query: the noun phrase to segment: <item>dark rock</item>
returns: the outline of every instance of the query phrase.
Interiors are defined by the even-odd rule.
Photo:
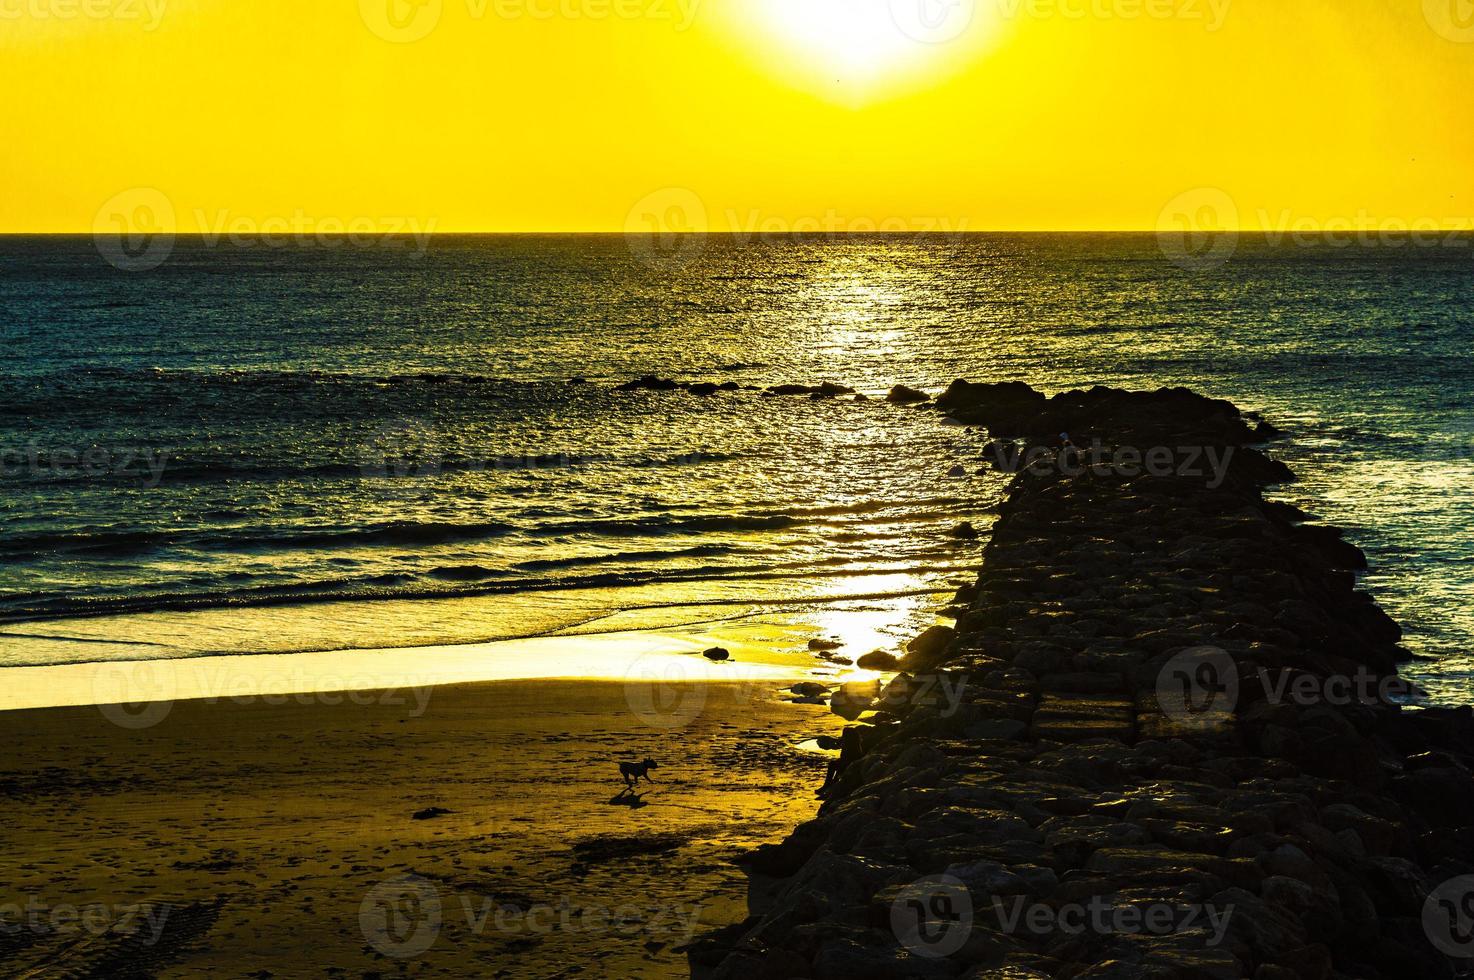
[[[948,646],[957,635],[956,629],[939,625],[930,628],[918,637],[909,642],[907,646],[907,655],[904,662],[908,669],[924,669],[937,663],[944,654]]]
[[[969,522],[963,522],[947,532],[947,536],[955,539],[964,540],[977,540],[980,535],[976,528]]]
[[[876,650],[861,656],[855,665],[864,669],[891,672],[900,670],[900,660],[891,653],[880,650]]]
[[[616,391],[625,392],[641,390],[660,391],[676,391],[681,385],[673,379],[665,379],[652,376],[644,376],[637,379],[616,387]]]
[[[450,815],[453,811],[440,807],[430,807],[416,812],[412,815],[412,819],[416,821],[422,821],[439,818],[440,816]]]
[[[704,657],[714,662],[724,662],[730,660],[731,656],[730,652],[724,648],[716,647],[707,650],[702,653]]]
[[[931,400],[931,396],[925,392],[902,385],[895,385],[885,398],[889,402],[903,404],[919,403]]]
[[[958,379],[937,400],[938,407],[959,419],[984,425],[992,435],[1006,437],[1026,434],[1032,421],[1046,406],[1048,399],[1020,381],[991,384],[975,384]]]

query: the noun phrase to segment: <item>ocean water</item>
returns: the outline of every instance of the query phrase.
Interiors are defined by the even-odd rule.
[[[91,238],[0,238],[0,665],[467,642],[651,622],[693,622],[773,608],[901,609],[895,633],[926,624],[980,551],[943,533],[963,519],[986,527],[1005,481],[977,471],[983,434],[943,425],[936,412],[864,400],[761,396],[769,384],[834,380],[876,397],[897,382],[938,391],[952,379],[1022,379],[1049,393],[1096,383],[1149,387],[1181,383],[1261,412],[1290,435],[1272,449],[1302,476],[1275,493],[1344,528],[1372,559],[1364,584],[1407,628],[1415,675],[1437,700],[1469,701],[1474,623],[1474,241],[1331,243],[1242,239],[1226,262],[1173,262],[1151,235],[973,235],[958,237],[695,238],[662,250],[619,236],[435,237],[423,251],[407,240],[338,248],[294,242],[246,247],[182,238],[159,267],[130,272],[105,262]],[[743,385],[714,396],[614,389],[645,373]]]

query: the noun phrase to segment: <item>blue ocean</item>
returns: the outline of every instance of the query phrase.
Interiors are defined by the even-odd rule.
[[[229,244],[181,237],[160,265],[118,267],[90,237],[0,238],[0,665],[444,644],[747,615],[764,608],[903,608],[896,634],[926,624],[978,562],[979,546],[944,534],[963,520],[986,528],[1006,480],[983,469],[984,434],[945,424],[936,411],[885,402],[895,383],[938,392],[954,379],[1026,381],[1048,393],[1100,383],[1138,387],[1186,385],[1261,413],[1287,434],[1270,448],[1300,475],[1274,494],[1341,528],[1370,555],[1364,586],[1406,627],[1413,674],[1434,699],[1470,700],[1474,619],[1474,243],[1239,241],[1223,262],[1176,262],[1153,235],[972,235],[960,236],[696,237],[656,257],[622,236],[437,236],[426,242]],[[616,389],[646,374],[726,386],[714,394]],[[771,385],[830,381],[870,397],[767,396]]]

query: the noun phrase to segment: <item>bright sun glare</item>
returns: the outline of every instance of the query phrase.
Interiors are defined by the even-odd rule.
[[[778,37],[804,49],[810,57],[820,57],[833,67],[849,71],[881,71],[897,61],[922,54],[917,41],[909,37],[891,15],[887,0],[762,0],[762,13],[769,27]]]
[[[766,53],[770,64],[788,76],[802,78],[812,87],[849,98],[871,96],[898,83],[934,74],[964,51],[972,48],[983,32],[973,4],[964,0],[750,0],[742,7],[749,32]]]

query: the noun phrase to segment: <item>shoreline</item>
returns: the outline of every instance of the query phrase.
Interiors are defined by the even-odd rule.
[[[986,426],[995,439],[1058,447],[1060,431],[1122,447],[1216,447],[1235,456],[1216,489],[1196,474],[1125,477],[1108,471],[1020,473],[1011,484],[975,584],[958,591],[958,627],[932,629],[912,643],[900,674],[845,735],[819,817],[747,857],[752,891],[747,920],[704,936],[689,952],[696,977],[1256,977],[1450,977],[1463,974],[1473,950],[1456,917],[1474,895],[1474,713],[1467,707],[1410,709],[1380,694],[1409,658],[1398,626],[1355,586],[1366,557],[1332,529],[1261,493],[1294,474],[1253,447],[1277,434],[1271,425],[1250,425],[1232,405],[1178,389],[1136,394],[1101,388],[1046,398],[1022,384],[978,385],[956,382],[944,397],[954,416]],[[1345,695],[1363,675],[1376,682],[1365,699]]]
[[[307,695],[311,700],[348,692],[394,689],[426,697],[438,687],[525,680],[720,682],[772,682],[814,680],[832,683],[873,681],[879,673],[824,659],[808,647],[809,640],[830,636],[854,657],[873,648],[900,647],[893,636],[906,616],[850,609],[750,614],[686,625],[557,634],[470,644],[344,649],[307,652],[204,655],[150,660],[122,660],[3,668],[8,683],[0,693],[0,712],[78,706],[146,706],[185,701],[236,702]],[[701,655],[712,648],[726,649],[730,657],[714,663]]]

